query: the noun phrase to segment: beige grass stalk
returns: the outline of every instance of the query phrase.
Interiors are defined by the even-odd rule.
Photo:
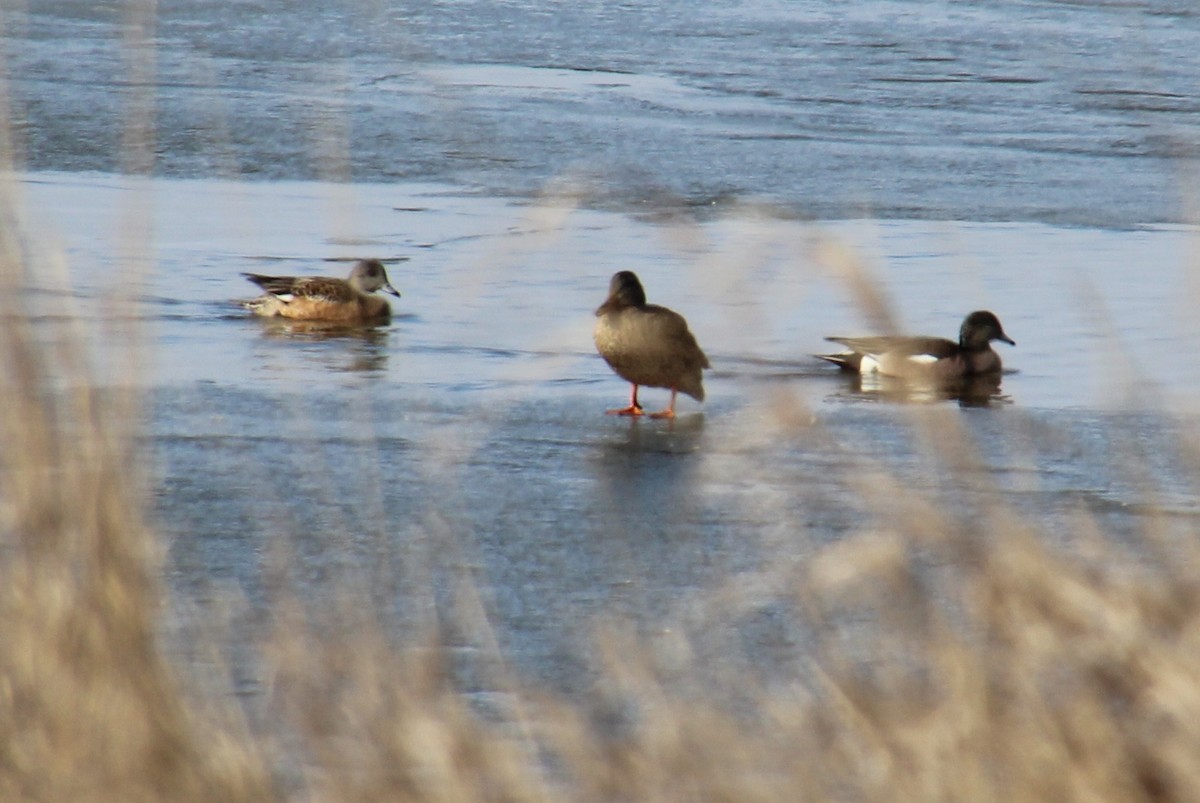
[[[156,537],[142,518],[142,500],[131,405],[101,391],[88,369],[86,340],[70,324],[55,326],[56,316],[39,317],[29,308],[31,277],[52,274],[39,246],[28,240],[13,172],[16,160],[7,117],[7,93],[0,92],[4,110],[0,186],[0,800],[117,800],[261,800],[269,798],[268,775],[253,747],[190,713],[161,651],[157,634],[163,599],[157,580],[159,552]],[[147,65],[145,25],[153,21],[153,6],[131,6],[131,52]],[[134,112],[129,153],[136,157],[153,152],[146,136],[153,124],[144,112]]]
[[[15,225],[18,218],[5,195],[0,232],[0,496],[0,800],[262,800],[270,786],[253,749],[191,716],[160,650],[156,633],[163,600],[157,579],[159,554],[156,539],[142,517],[140,477],[129,468],[140,464],[132,440],[133,422],[116,417],[111,403],[85,372],[84,344],[76,340],[55,348],[23,308],[27,275],[38,263]]]

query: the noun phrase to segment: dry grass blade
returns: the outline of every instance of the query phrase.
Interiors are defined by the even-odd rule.
[[[139,479],[129,468],[138,464],[129,421],[120,419],[81,366],[72,349],[56,350],[42,343],[22,308],[25,275],[33,259],[15,226],[11,207],[6,203],[0,235],[0,317],[0,489],[0,551],[0,621],[5,622],[0,659],[0,798],[11,800],[260,800],[270,798],[268,776],[254,747],[193,717],[159,648],[157,634],[162,603],[156,537],[143,520]]]

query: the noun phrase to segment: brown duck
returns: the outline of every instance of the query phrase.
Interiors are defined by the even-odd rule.
[[[671,389],[670,405],[665,409],[650,416],[658,418],[673,418],[677,393],[682,392],[702,402],[705,397],[701,371],[710,367],[709,360],[700,348],[682,316],[667,308],[647,303],[645,292],[637,276],[632,271],[620,271],[612,277],[608,298],[596,311],[597,320],[594,330],[594,340],[599,353],[616,373],[631,384],[630,405],[624,408],[608,410],[609,414],[639,416],[645,413],[638,400],[639,385]]]
[[[390,318],[390,307],[387,300],[373,293],[381,290],[400,298],[400,293],[391,285],[383,265],[378,259],[367,259],[356,263],[347,278],[274,276],[246,273],[241,274],[262,288],[265,292],[263,296],[241,303],[244,307],[263,317],[280,317],[299,320],[351,323],[384,322]]]

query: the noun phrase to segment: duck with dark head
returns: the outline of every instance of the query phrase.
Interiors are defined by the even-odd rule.
[[[952,381],[987,375],[999,375],[1002,367],[1001,358],[991,347],[991,342],[997,340],[1016,346],[1015,341],[1005,333],[997,316],[990,311],[979,310],[969,314],[963,321],[957,342],[944,338],[921,336],[829,337],[825,339],[846,347],[845,351],[834,354],[815,355],[822,359],[835,364],[846,371],[919,380]]]
[[[710,363],[681,315],[665,307],[647,303],[645,291],[635,273],[621,270],[612,277],[608,297],[596,311],[597,320],[594,329],[594,340],[599,353],[616,373],[631,384],[630,404],[626,407],[606,411],[616,415],[639,416],[645,414],[638,398],[639,386],[666,388],[672,391],[668,408],[650,415],[657,418],[674,418],[677,393],[682,392],[702,402],[705,397],[701,371],[710,367]]]

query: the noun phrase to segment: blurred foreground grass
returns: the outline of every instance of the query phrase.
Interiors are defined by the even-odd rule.
[[[701,669],[700,648],[681,636],[670,655],[620,632],[597,635],[600,679],[590,697],[566,699],[508,677],[504,715],[483,717],[457,686],[441,636],[399,646],[386,633],[386,613],[350,605],[314,612],[284,590],[254,651],[268,680],[264,706],[249,717],[219,663],[182,666],[183,656],[163,646],[168,597],[160,579],[162,544],[144,515],[137,399],[98,385],[86,361],[86,332],[42,338],[22,312],[22,291],[33,260],[14,209],[6,208],[0,232],[0,730],[0,800],[764,800],[1187,800],[1200,798],[1200,597],[1193,545],[1162,542],[1151,514],[1136,559],[1084,516],[1070,536],[1079,553],[1060,553],[1063,538],[1011,511],[974,468],[954,410],[931,409],[929,448],[956,475],[978,477],[980,498],[995,500],[969,519],[956,517],[886,475],[864,476],[878,507],[861,532],[798,563],[774,568],[786,605],[818,635],[792,682],[759,687],[737,674]],[[805,429],[809,418],[782,400],[778,426]],[[814,435],[804,448],[824,448]]]

